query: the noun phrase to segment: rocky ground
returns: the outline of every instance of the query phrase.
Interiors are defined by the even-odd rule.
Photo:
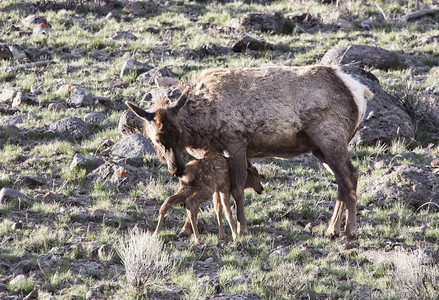
[[[0,262],[0,299],[125,299],[142,298],[169,299],[382,299],[413,298],[434,299],[439,298],[439,216],[439,51],[439,8],[434,1],[287,1],[124,1],[5,1],[0,4]],[[122,261],[117,250],[122,237],[128,237],[133,227],[147,232],[154,229],[160,204],[177,188],[177,181],[158,160],[148,140],[141,135],[141,123],[125,106],[124,101],[132,101],[147,109],[158,98],[178,99],[182,84],[203,69],[219,66],[304,65],[317,63],[337,65],[369,87],[375,96],[368,104],[366,116],[351,143],[351,154],[355,167],[360,171],[358,214],[360,237],[352,243],[326,240],[322,235],[330,217],[336,190],[335,179],[310,155],[284,161],[269,158],[253,161],[261,174],[265,190],[263,194],[246,193],[246,210],[250,234],[230,243],[218,242],[216,220],[210,203],[204,204],[199,221],[205,245],[195,246],[192,239],[178,240],[175,235],[183,223],[185,212],[181,207],[169,212],[160,239],[164,247],[158,250],[170,256],[174,268],[136,287],[126,279],[127,262]]]

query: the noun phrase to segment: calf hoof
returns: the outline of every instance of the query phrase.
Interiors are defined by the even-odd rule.
[[[338,237],[339,235],[339,233],[334,230],[328,228],[325,233],[325,237],[326,237],[332,240]]]
[[[181,232],[177,234],[177,238],[180,239],[188,239],[190,236],[190,234],[184,231],[181,231]]]

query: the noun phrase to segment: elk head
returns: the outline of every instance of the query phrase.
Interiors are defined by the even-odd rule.
[[[159,109],[153,112],[148,112],[129,102],[125,104],[138,116],[144,120],[144,130],[143,134],[148,138],[155,149],[160,160],[168,165],[168,168],[171,174],[179,177],[184,174],[185,168],[181,155],[184,148],[181,142],[182,134],[182,130],[178,122],[177,115],[180,110],[184,105],[187,99],[188,87],[185,90],[177,101],[175,105]]]

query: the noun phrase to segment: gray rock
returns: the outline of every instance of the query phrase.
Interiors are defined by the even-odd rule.
[[[31,97],[29,94],[21,92],[17,92],[17,93],[14,99],[13,98],[12,107],[15,108],[16,108],[22,105],[22,104],[31,105],[35,105],[39,104],[35,101],[35,97]]]
[[[13,56],[9,49],[9,48],[7,44],[0,44],[0,58],[2,59],[6,59],[8,60],[12,58]]]
[[[27,55],[25,51],[23,50],[21,46],[14,44],[10,45],[9,44],[9,49],[11,53],[14,58],[20,61],[27,59]]]
[[[17,115],[7,116],[0,119],[0,125],[5,126],[15,126],[21,124],[27,119],[27,115],[23,114],[15,114]]]
[[[134,35],[128,32],[124,31],[120,32],[117,32],[113,34],[110,38],[110,39],[114,41],[115,40],[137,40],[137,37]]]
[[[407,165],[401,165],[390,168],[377,182],[370,183],[366,188],[366,190],[372,191],[374,202],[384,205],[397,201],[402,201],[412,206],[417,209],[422,206],[427,205],[431,201],[430,209],[437,209],[437,205],[439,205],[439,174],[435,173],[433,169],[425,166]]]
[[[117,156],[128,159],[128,163],[134,165],[142,165],[142,156],[147,153],[152,154],[156,154],[154,149],[146,138],[142,135],[138,133],[135,133],[124,138],[112,147],[111,153],[113,156]]]
[[[245,281],[245,277],[241,275],[240,275],[233,277],[231,280],[233,284],[239,284],[244,282]]]
[[[264,41],[258,40],[247,35],[244,35],[241,39],[232,46],[232,50],[235,52],[243,52],[248,50],[261,51],[269,50],[273,50],[275,49],[275,45]]]
[[[138,75],[142,73],[147,72],[153,69],[154,68],[146,64],[133,59],[128,59],[124,64],[121,71],[120,76],[121,77],[127,75],[132,72],[136,73]]]
[[[365,145],[374,145],[377,141],[388,143],[395,139],[408,140],[414,138],[414,128],[411,119],[399,103],[397,98],[384,91],[380,86],[376,77],[372,74],[358,67],[346,65],[341,67],[343,71],[351,75],[367,86],[374,93],[374,97],[368,101],[364,120],[360,124],[359,129],[350,143]]]
[[[48,106],[48,108],[49,110],[58,111],[67,109],[67,107],[64,103],[58,102],[53,102],[55,103],[50,103]]]
[[[104,160],[93,155],[89,154],[76,153],[70,165],[70,170],[73,170],[77,168],[86,168],[89,170],[95,169],[104,163]]]
[[[374,67],[380,69],[387,69],[398,66],[400,60],[396,53],[381,48],[363,45],[351,44],[349,45],[339,46],[329,50],[321,59],[321,63],[325,65],[340,65],[356,63],[361,67],[368,66]]]
[[[176,81],[174,78],[170,77],[160,77],[162,78],[158,78],[154,81],[156,82],[157,86],[162,87],[168,87],[173,85],[177,82]]]
[[[69,107],[76,108],[80,107],[89,106],[93,103],[93,98],[92,94],[88,93],[83,93],[79,94],[72,94],[66,101],[66,102]]]
[[[247,31],[258,30],[264,32],[270,32],[283,33],[284,31],[285,25],[287,21],[281,13],[277,12],[269,12],[265,13],[251,13],[242,17],[238,19],[231,19],[231,26],[236,28],[240,26],[244,27]]]
[[[95,124],[99,124],[106,119],[106,116],[102,114],[98,113],[90,112],[91,113],[87,113],[84,117],[84,120],[89,123]]]
[[[194,51],[197,57],[201,59],[208,56],[219,56],[226,55],[231,53],[230,48],[226,47],[219,46],[213,43],[209,43],[207,44],[202,46],[197,50]],[[193,58],[193,55],[189,55],[190,58]]]
[[[121,11],[128,14],[132,14],[138,16],[143,16],[149,14],[154,13],[158,11],[158,7],[156,3],[151,0],[147,0],[149,1],[134,1],[127,4]]]
[[[21,185],[23,185],[29,188],[34,188],[45,185],[46,184],[45,180],[32,176],[24,175],[26,176],[19,176],[17,179],[16,184]]]
[[[167,67],[157,67],[159,68],[154,68],[138,76],[137,81],[146,82],[150,84],[155,84],[159,78],[168,77],[175,77],[178,75],[173,72]]]
[[[90,300],[98,296],[98,295],[97,291],[93,290],[88,290],[85,296],[85,298],[86,300]]]
[[[120,189],[129,188],[141,182],[147,182],[152,175],[151,173],[145,170],[133,167],[129,165],[121,163],[115,162],[110,162],[108,161],[87,175],[87,179],[91,182],[101,182],[107,184],[108,187],[113,188],[118,188]]]
[[[213,300],[260,300],[261,298],[256,295],[252,294],[237,294],[225,293],[222,293],[215,295],[208,299]]]
[[[136,115],[130,110],[127,110],[122,113],[118,125],[118,132],[123,135],[130,135],[134,133],[138,133],[142,134],[143,130],[143,120]]]
[[[12,89],[4,89],[0,95],[0,103],[3,102],[8,102],[12,101],[15,97],[17,93],[18,92]]]
[[[80,139],[85,137],[89,134],[89,130],[87,124],[87,123],[76,117],[68,117],[50,124],[48,128],[56,133],[61,137],[66,138]]]

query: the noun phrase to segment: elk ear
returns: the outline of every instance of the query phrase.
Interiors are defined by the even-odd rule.
[[[155,113],[146,112],[146,111],[139,107],[127,101],[127,102],[124,103],[139,117],[148,121],[153,121],[154,119]]]
[[[187,101],[189,91],[189,87],[186,87],[176,102],[176,104],[170,108],[169,109],[170,112],[174,114],[177,114]]]

